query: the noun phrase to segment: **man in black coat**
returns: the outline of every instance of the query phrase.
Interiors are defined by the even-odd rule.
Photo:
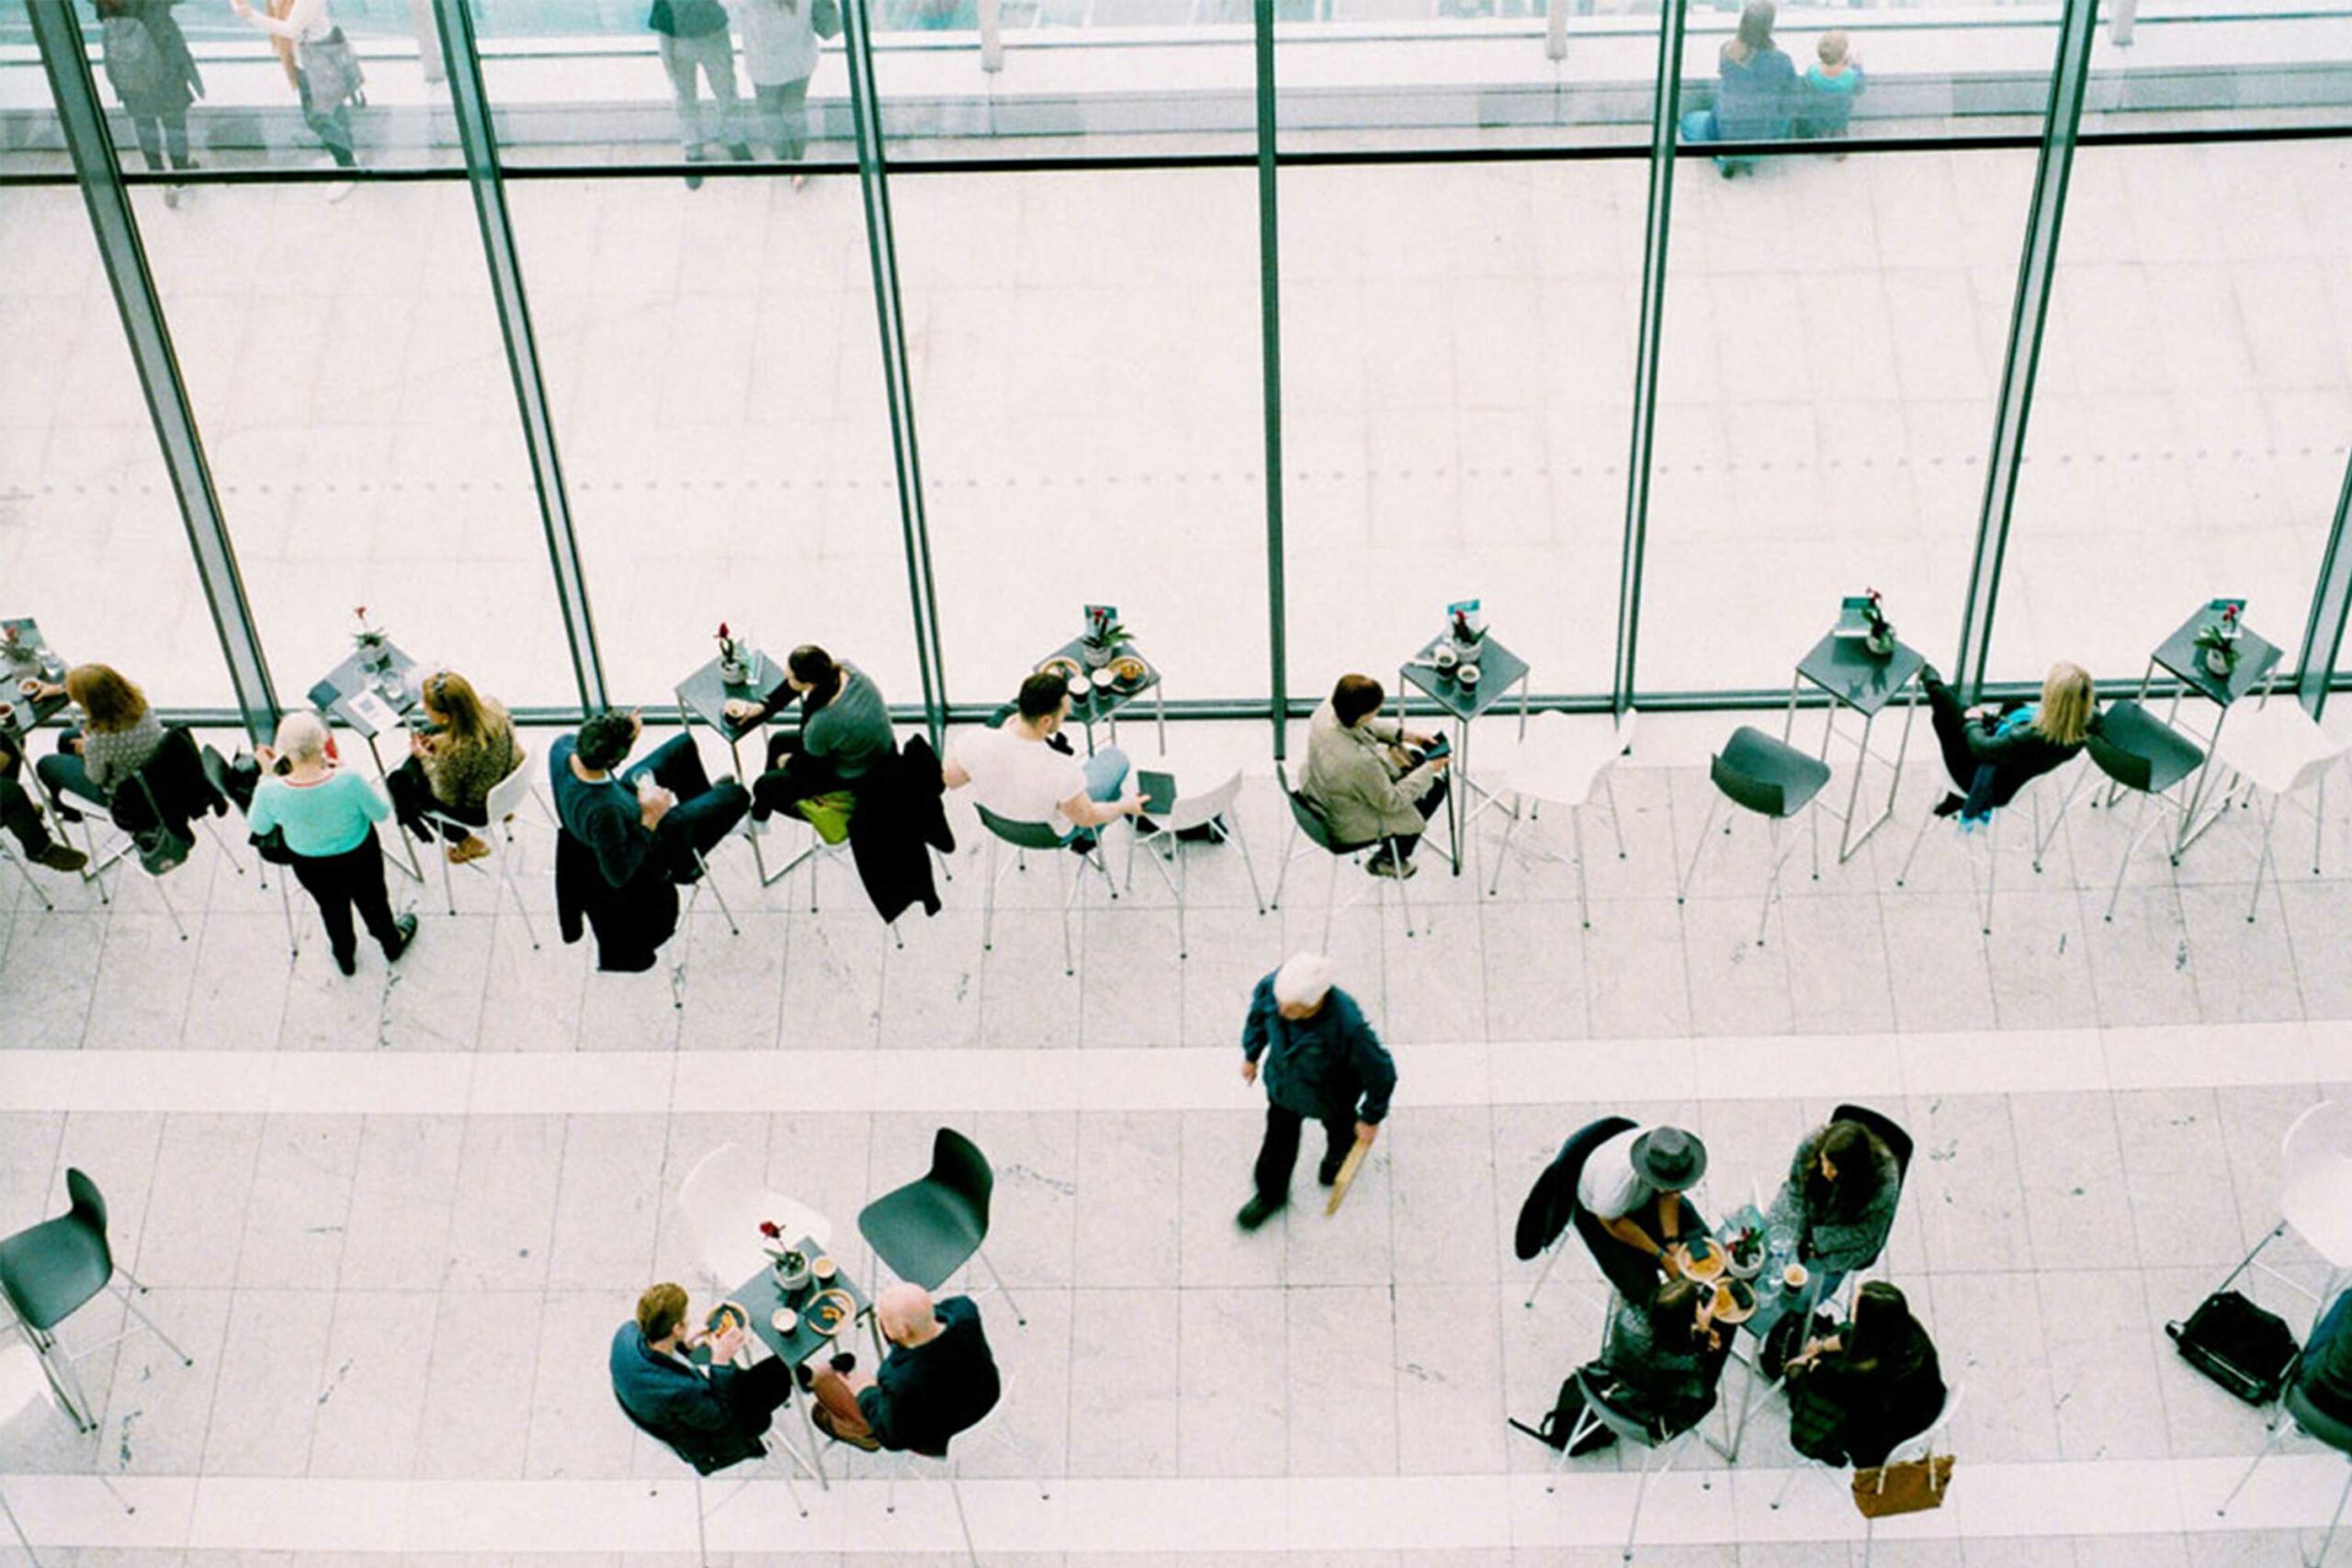
[[[1332,1186],[1352,1145],[1372,1141],[1386,1115],[1396,1079],[1396,1065],[1352,998],[1333,985],[1334,964],[1320,953],[1298,953],[1257,983],[1244,1029],[1242,1077],[1248,1083],[1259,1080],[1261,1058],[1269,1102],[1265,1134],[1253,1172],[1255,1192],[1236,1217],[1242,1229],[1253,1231],[1286,1204],[1305,1121],[1317,1120],[1326,1129],[1326,1152],[1317,1172],[1321,1185]]]
[[[609,1365],[616,1398],[631,1419],[705,1475],[759,1455],[775,1411],[789,1399],[793,1381],[788,1364],[773,1356],[742,1369],[732,1364],[749,1332],[743,1325],[714,1337],[689,1322],[688,1298],[681,1286],[665,1282],[650,1287],[639,1299],[635,1318],[617,1328],[609,1351]],[[688,1353],[697,1348],[709,1350],[708,1365],[697,1364]]]

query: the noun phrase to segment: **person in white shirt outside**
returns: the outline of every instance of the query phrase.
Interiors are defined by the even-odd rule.
[[[1117,746],[1106,747],[1083,761],[1048,743],[1061,728],[1069,708],[1068,688],[1060,676],[1045,672],[1031,674],[1021,686],[1014,713],[999,728],[964,732],[941,773],[948,789],[971,787],[978,803],[999,817],[1017,822],[1048,824],[1066,843],[1083,850],[1094,846],[1094,829],[1142,811],[1141,796],[1127,790],[1131,764]]]
[[[230,0],[236,17],[271,35],[294,80],[306,125],[321,141],[335,165],[347,174],[357,168],[350,108],[365,81],[364,73],[350,43],[328,12],[326,0],[269,0],[267,10],[257,10],[246,0]],[[327,199],[339,202],[353,192],[354,185],[347,179],[328,186]]]

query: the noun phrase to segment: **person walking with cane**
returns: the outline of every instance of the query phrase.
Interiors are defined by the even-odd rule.
[[[1338,1181],[1352,1149],[1369,1148],[1387,1113],[1397,1076],[1395,1064],[1353,998],[1332,984],[1336,967],[1326,954],[1299,953],[1257,983],[1243,1030],[1241,1077],[1255,1084],[1262,1069],[1268,1101],[1265,1134],[1254,1168],[1255,1191],[1236,1217],[1242,1230],[1252,1232],[1285,1205],[1306,1120],[1322,1122],[1328,1145],[1317,1175],[1327,1188]]]

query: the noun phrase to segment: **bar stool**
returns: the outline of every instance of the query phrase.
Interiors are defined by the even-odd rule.
[[[2313,796],[2312,875],[2320,874],[2324,820],[2324,787],[2328,773],[2346,750],[2346,743],[2327,735],[2297,702],[2267,703],[2249,712],[2215,739],[2214,758],[2254,788],[2272,796],[2263,821],[2263,839],[2246,921],[2255,921],[2265,870],[2278,877],[2271,846],[2278,815],[2290,797]]]
[[[1764,945],[1769,916],[1787,855],[1780,850],[1781,824],[1810,806],[1832,775],[1828,764],[1749,726],[1739,727],[1721,752],[1711,757],[1711,779],[1721,797],[1768,818],[1771,863],[1760,910],[1757,945]],[[1720,802],[1712,796],[1690,867],[1678,886],[1677,905],[1684,903],[1706,845]],[[1820,875],[1817,822],[1811,834],[1814,877]]]
[[[2192,797],[2174,795],[2175,789],[2196,774],[2206,758],[2203,750],[2177,729],[2153,716],[2137,701],[2126,699],[2110,704],[2087,739],[2086,749],[2094,764],[2120,786],[2140,794],[2141,800],[2104,916],[2110,922],[2130,863],[2149,828],[2148,806],[2157,800],[2187,819]],[[2178,865],[2179,851],[2177,846],[2169,855],[2172,865]]]

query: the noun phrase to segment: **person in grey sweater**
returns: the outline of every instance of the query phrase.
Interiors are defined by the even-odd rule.
[[[766,768],[752,790],[752,818],[759,822],[809,797],[842,790],[854,791],[876,762],[895,751],[896,740],[887,704],[871,678],[853,666],[838,662],[821,647],[803,644],[787,656],[785,679],[763,700],[730,699],[725,707],[728,718],[741,727],[763,721],[799,698],[803,717],[798,730],[775,735],[769,742]]]
[[[1857,1121],[1839,1120],[1815,1129],[1798,1146],[1789,1174],[1767,1213],[1767,1228],[1795,1235],[1798,1257],[1821,1277],[1815,1299],[1833,1297],[1845,1277],[1872,1263],[1883,1250],[1894,1219],[1903,1178],[1895,1156],[1877,1134]]]

